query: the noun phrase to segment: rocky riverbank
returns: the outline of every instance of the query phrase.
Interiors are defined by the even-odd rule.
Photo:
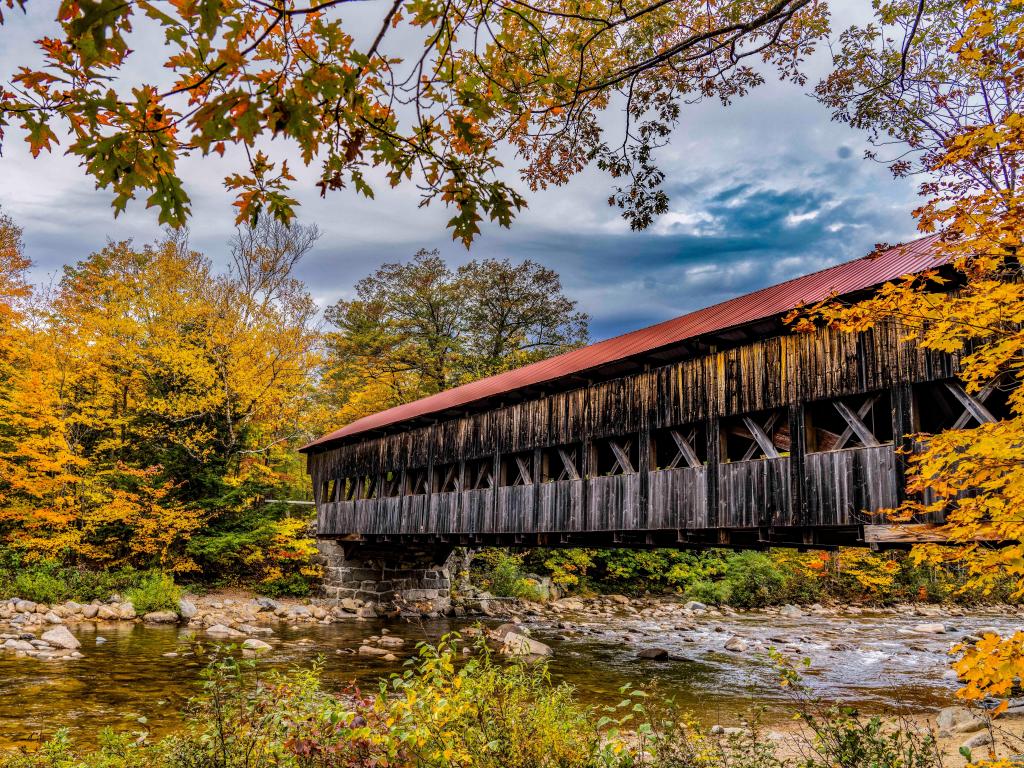
[[[100,603],[43,605],[19,601],[0,602],[0,678],[7,707],[0,703],[0,742],[54,731],[72,711],[78,731],[91,732],[103,727],[136,728],[145,716],[147,727],[162,733],[175,728],[175,711],[194,691],[206,659],[194,653],[193,639],[233,644],[271,668],[286,669],[322,658],[324,676],[332,690],[344,691],[353,680],[364,688],[399,670],[419,641],[435,642],[447,632],[458,631],[468,640],[486,630],[493,648],[508,655],[546,656],[553,678],[571,683],[582,699],[597,706],[619,700],[618,688],[654,684],[699,714],[704,724],[738,728],[753,704],[768,706],[767,724],[782,731],[791,709],[767,654],[773,648],[795,659],[811,659],[805,683],[824,700],[854,704],[866,711],[904,710],[916,717],[931,717],[956,703],[948,653],[951,647],[993,628],[1004,634],[1024,625],[1024,617],[1016,606],[987,606],[970,611],[956,606],[904,605],[883,609],[821,605],[741,611],[663,597],[569,598],[540,603],[501,599],[480,592],[454,603],[448,617],[398,616],[371,604],[326,605],[304,600],[271,600],[235,590],[185,597],[175,613],[142,615],[116,595]],[[951,751],[981,731],[948,735]]]

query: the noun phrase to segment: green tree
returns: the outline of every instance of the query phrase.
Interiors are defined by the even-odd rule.
[[[529,260],[516,264],[506,260],[475,260],[453,271],[435,251],[420,250],[410,262],[386,264],[356,285],[356,299],[340,301],[326,310],[326,319],[336,330],[328,333],[328,385],[343,421],[581,346],[586,341],[588,319],[563,292],[558,274]]]

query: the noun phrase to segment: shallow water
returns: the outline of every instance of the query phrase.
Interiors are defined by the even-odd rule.
[[[956,683],[948,676],[947,651],[963,634],[986,625],[1008,630],[1020,625],[1020,617],[984,611],[971,617],[944,620],[956,630],[944,635],[908,635],[915,624],[936,619],[878,614],[832,617],[810,616],[791,619],[759,614],[686,620],[648,620],[626,616],[598,621],[584,615],[564,629],[549,621],[527,622],[536,637],[556,649],[550,667],[553,677],[575,685],[581,698],[596,705],[618,701],[618,690],[623,684],[644,685],[655,682],[708,722],[733,723],[754,705],[767,707],[767,720],[782,718],[789,701],[765,654],[769,646],[783,650],[788,656],[812,660],[804,680],[821,697],[879,711],[901,707],[920,712],[947,705]],[[189,634],[185,629],[121,623],[95,625],[87,623],[71,627],[82,643],[83,659],[46,662],[0,653],[0,743],[10,744],[34,740],[64,726],[86,741],[92,740],[101,727],[163,734],[179,724],[179,708],[196,692],[203,661],[189,656],[166,657],[162,654],[180,651]],[[398,664],[336,651],[353,649],[381,628],[372,621],[295,627],[279,624],[267,639],[275,648],[259,663],[279,669],[324,657],[325,686],[340,691],[352,682],[372,688],[380,678],[402,669]],[[467,624],[442,621],[387,625],[393,634],[407,638],[407,650],[418,640],[435,641],[445,633]],[[640,661],[635,654],[644,647],[666,648],[673,657],[667,661]],[[751,641],[751,650],[743,654],[728,653],[721,646],[735,633]]]

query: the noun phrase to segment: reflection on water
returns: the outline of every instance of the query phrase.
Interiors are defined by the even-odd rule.
[[[902,704],[925,710],[946,704],[954,684],[946,670],[946,651],[961,635],[981,625],[1013,629],[1017,621],[991,614],[952,620],[957,630],[946,635],[911,636],[907,630],[921,619],[874,616],[784,619],[755,615],[701,621],[691,626],[671,626],[629,617],[607,624],[585,620],[566,631],[542,622],[533,626],[535,636],[555,647],[551,675],[576,687],[582,699],[595,704],[614,702],[623,684],[646,685],[655,682],[709,722],[733,722],[754,704],[765,705],[780,717],[787,701],[763,652],[770,645],[813,661],[807,683],[822,696],[876,709]],[[0,743],[23,742],[65,727],[88,741],[103,727],[159,734],[176,727],[182,704],[196,692],[203,661],[191,656],[166,656],[181,649],[189,634],[185,629],[123,624],[84,624],[72,628],[82,642],[85,659],[47,662],[0,653]],[[353,622],[327,626],[277,627],[275,636],[265,638],[275,647],[260,663],[282,669],[324,656],[325,686],[339,691],[352,682],[371,687],[382,677],[402,669],[398,664],[336,651],[353,649],[380,628],[373,623]],[[393,634],[406,638],[409,652],[417,640],[433,641],[462,625],[442,621],[388,625]],[[667,647],[673,656],[668,662],[640,661],[635,656],[640,647]],[[733,632],[751,640],[751,651],[736,655],[721,648]]]

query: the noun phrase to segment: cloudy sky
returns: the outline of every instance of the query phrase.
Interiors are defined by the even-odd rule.
[[[816,76],[828,70],[827,48],[810,61],[811,82],[803,88],[773,80],[725,109],[715,101],[684,108],[681,126],[658,160],[666,173],[671,210],[644,233],[632,232],[607,203],[610,181],[598,172],[585,172],[565,187],[534,194],[510,230],[487,225],[470,253],[452,240],[444,225],[451,214],[438,204],[419,209],[416,189],[379,189],[373,202],[344,191],[320,199],[311,173],[301,173],[296,190],[302,223],[316,223],[325,234],[301,266],[300,274],[323,305],[348,295],[354,282],[384,262],[406,259],[420,247],[438,248],[453,265],[474,257],[531,258],[561,272],[565,289],[592,317],[592,336],[602,339],[869,252],[876,242],[912,239],[913,184],[894,181],[884,167],[864,159],[865,136],[831,119],[809,94]],[[40,282],[112,239],[152,240],[160,234],[154,213],[137,204],[115,221],[107,192],[97,191],[73,161],[57,153],[32,161],[23,143],[12,135],[0,160],[0,207],[24,228],[26,245]],[[223,175],[236,169],[219,160],[187,160],[182,167],[193,203],[192,244],[221,263],[232,231],[231,196],[222,189]],[[34,55],[30,41],[47,29],[40,4],[25,19],[12,12],[0,33],[0,77],[6,80],[15,67]],[[833,4],[835,30],[863,17],[868,2],[845,0]]]

